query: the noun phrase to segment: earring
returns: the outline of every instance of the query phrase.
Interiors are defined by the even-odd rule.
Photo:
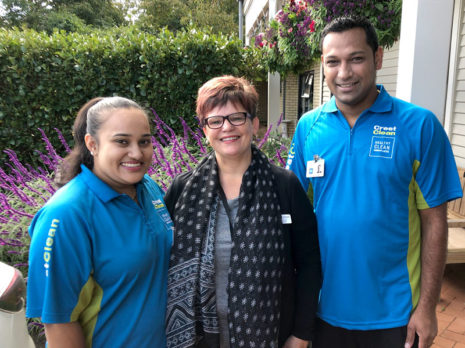
[[[93,157],[94,155],[93,151],[90,151],[90,153]]]

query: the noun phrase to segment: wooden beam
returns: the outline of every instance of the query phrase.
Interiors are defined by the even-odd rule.
[[[465,228],[465,219],[448,219],[448,227],[451,228],[456,228],[460,227]]]

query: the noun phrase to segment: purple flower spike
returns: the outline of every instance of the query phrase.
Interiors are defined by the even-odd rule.
[[[55,128],[54,129],[57,133],[61,143],[64,146],[66,153],[70,153],[71,151],[71,150],[61,131],[59,129]]]
[[[259,149],[263,147],[264,143],[265,144],[269,137],[271,132],[271,130],[273,126],[271,125],[270,125],[267,130],[263,137],[257,146]]]

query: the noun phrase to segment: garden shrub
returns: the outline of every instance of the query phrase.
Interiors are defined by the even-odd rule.
[[[154,107],[164,117],[164,121],[178,132],[182,129],[177,117],[183,117],[194,127],[195,101],[198,88],[211,77],[227,74],[252,78],[264,76],[264,71],[259,63],[254,49],[244,49],[240,40],[230,37],[192,29],[174,34],[165,29],[156,35],[143,32],[134,27],[126,27],[103,31],[97,30],[90,33],[68,33],[56,31],[51,35],[30,30],[10,30],[0,29],[0,149],[14,149],[21,160],[34,161],[33,151],[37,149],[44,150],[42,142],[38,139],[36,129],[40,128],[50,135],[56,128],[66,131],[70,129],[78,109],[92,97],[119,95],[132,99],[144,106]],[[53,145],[61,150],[61,143],[52,139]],[[5,156],[0,153],[0,160],[5,160]]]

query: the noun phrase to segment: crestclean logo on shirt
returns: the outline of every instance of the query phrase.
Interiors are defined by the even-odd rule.
[[[170,230],[172,234],[171,245],[173,245],[174,237],[174,226],[171,218],[168,211],[165,206],[164,202],[160,199],[156,199],[158,200],[153,200],[152,203],[157,212],[164,222],[169,230]]]
[[[163,208],[165,206],[163,202],[159,199],[152,201],[152,203],[155,209],[157,210]]]
[[[396,134],[396,126],[388,126],[390,127],[376,125],[374,126],[373,135],[380,135],[395,136]]]
[[[396,131],[396,126],[385,126],[375,125],[373,129],[373,135],[370,150],[369,157],[380,157],[385,158],[392,159],[393,155],[395,141]]]
[[[171,218],[167,210],[163,201],[159,199],[155,200],[153,200],[152,203],[157,212],[162,218],[165,223],[170,224],[171,222]]]

